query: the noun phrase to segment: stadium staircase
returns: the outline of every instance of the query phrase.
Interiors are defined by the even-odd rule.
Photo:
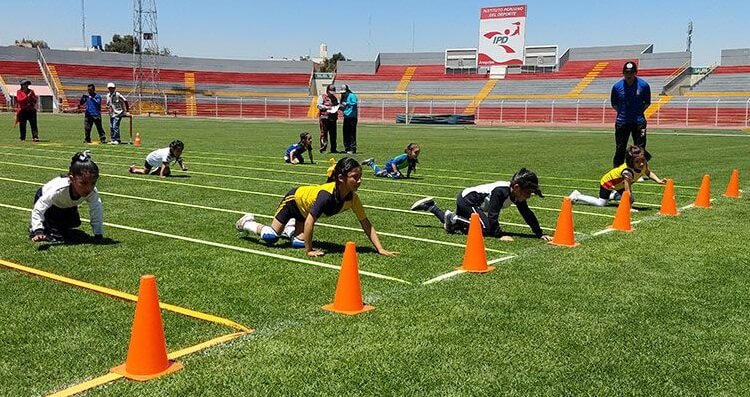
[[[416,67],[412,66],[411,66],[405,69],[403,76],[402,76],[396,89],[396,91],[406,91],[408,87],[410,82],[414,75],[416,71]]]
[[[609,62],[597,62],[596,64],[584,77],[568,94],[569,97],[575,97],[582,93],[602,72],[609,64]]]
[[[187,116],[195,116],[197,112],[196,97],[195,73],[191,72],[185,72],[186,104],[185,112]]]
[[[657,101],[652,101],[652,103],[649,107],[644,113],[645,119],[651,119],[652,116],[658,112],[663,108],[672,100],[672,96],[667,95],[659,96]]]
[[[52,81],[50,82],[53,86],[57,94],[58,98],[66,98],[63,85],[62,84],[60,78],[54,65],[49,65],[47,65],[50,78]]]
[[[479,92],[474,98],[468,106],[464,109],[463,114],[466,115],[475,114],[476,110],[492,91],[495,87],[499,80],[493,80],[488,80]]]
[[[0,74],[0,90],[2,93],[2,95],[0,95],[0,109],[5,109],[8,105],[10,101],[10,94],[8,90],[8,88],[4,80]]]

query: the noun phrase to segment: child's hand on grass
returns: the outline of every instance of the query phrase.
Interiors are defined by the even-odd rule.
[[[377,252],[381,255],[388,256],[394,256],[399,254],[399,252],[393,251],[389,251],[384,249]]]
[[[320,250],[312,250],[307,252],[307,255],[311,257],[319,257],[325,255],[325,252]]]
[[[547,235],[545,234],[540,237],[541,239],[548,242],[553,240],[552,236]]]
[[[503,235],[505,236],[500,237],[500,241],[509,242],[510,242],[514,241],[513,237],[508,235]]]
[[[42,234],[36,234],[30,239],[34,242],[41,242],[46,241],[47,238],[46,235]]]

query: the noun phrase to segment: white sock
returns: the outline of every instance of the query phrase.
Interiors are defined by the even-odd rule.
[[[258,222],[254,221],[249,221],[244,223],[243,228],[245,231],[257,234],[258,227],[261,225]]]
[[[594,206],[602,207],[607,205],[608,201],[607,199],[603,199],[598,197],[589,196],[581,194],[581,195],[577,196],[576,201],[579,203],[583,203]]]

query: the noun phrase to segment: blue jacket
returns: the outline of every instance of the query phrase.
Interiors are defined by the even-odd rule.
[[[611,93],[611,106],[617,110],[616,124],[619,125],[627,123],[646,123],[644,113],[651,103],[651,93],[649,84],[644,80],[636,77],[636,81],[629,87],[623,78],[613,85]]]
[[[343,114],[345,118],[358,118],[358,99],[355,93],[350,91],[342,98],[342,102],[346,102],[346,105],[343,106]]]
[[[85,115],[99,117],[101,116],[101,102],[102,100],[100,95],[96,94],[92,97],[87,94],[81,97],[79,104],[82,105],[86,104]]]

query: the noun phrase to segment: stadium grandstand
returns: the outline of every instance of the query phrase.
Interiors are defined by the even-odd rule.
[[[449,114],[473,115],[477,123],[561,123],[610,124],[614,118],[608,103],[611,85],[621,78],[621,66],[628,59],[639,64],[638,75],[651,83],[653,104],[646,113],[652,125],[689,126],[747,126],[750,101],[750,49],[723,49],[720,65],[700,68],[692,66],[690,52],[655,52],[652,44],[568,48],[559,58],[555,46],[528,47],[524,65],[508,67],[498,75],[488,68],[476,67],[476,49],[448,50],[443,52],[379,53],[374,61],[340,61],[334,74],[316,74],[316,64],[310,61],[242,60],[178,57],[159,57],[159,91],[148,93],[156,106],[148,111],[181,116],[301,119],[316,117],[316,97],[320,83],[348,84],[361,97],[360,118],[369,121],[391,122],[400,114],[444,115]],[[0,107],[11,110],[17,82],[29,78],[36,92],[49,97],[42,111],[72,111],[89,82],[104,88],[109,80],[117,83],[120,91],[127,95],[133,88],[133,56],[128,54],[0,47]]]

